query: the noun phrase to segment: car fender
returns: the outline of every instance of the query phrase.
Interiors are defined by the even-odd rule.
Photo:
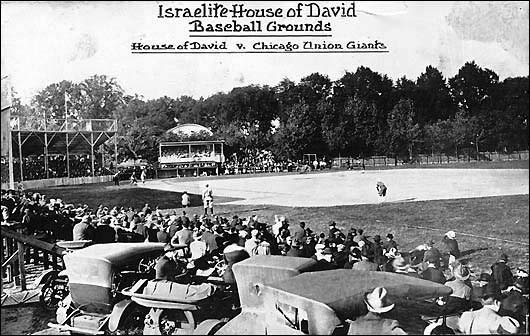
[[[132,300],[128,299],[124,299],[116,304],[113,308],[108,322],[108,328],[111,332],[115,332],[118,328],[122,319],[123,316],[127,309],[135,304]]]
[[[193,335],[214,335],[226,322],[216,319],[209,319],[202,322],[197,326],[193,332]]]
[[[53,277],[57,277],[59,275],[59,271],[51,269],[43,272],[34,280],[34,287],[38,287],[38,286],[46,283],[49,279]]]

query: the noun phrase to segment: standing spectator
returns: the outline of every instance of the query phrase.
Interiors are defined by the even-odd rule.
[[[107,216],[100,219],[99,223],[95,230],[94,235],[94,243],[99,244],[116,242],[116,230],[110,226],[110,217]]]
[[[188,208],[190,204],[190,198],[187,192],[188,191],[184,191],[181,197],[181,203],[183,208]]]
[[[451,267],[451,265],[455,263],[456,259],[460,258],[460,252],[459,248],[458,243],[456,240],[456,233],[453,231],[448,231],[444,236],[442,240],[443,244],[444,243],[449,254],[449,257],[448,266]]]
[[[73,240],[94,240],[94,229],[90,224],[92,220],[90,216],[86,215],[85,214],[80,222],[73,227]]]
[[[113,181],[115,186],[119,186],[120,184],[120,173],[118,170],[113,176]]]
[[[508,260],[508,256],[504,253],[502,253],[497,262],[496,262],[491,266],[492,274],[492,280],[499,286],[500,290],[506,290],[509,286],[513,285],[514,280],[513,275],[510,269],[506,264]]]
[[[143,168],[141,172],[140,179],[141,177],[142,184],[145,184],[146,176],[147,176],[146,169],[147,168]]]
[[[133,185],[133,184],[136,185],[137,183],[136,173],[134,170],[130,177],[130,184]]]
[[[387,290],[381,287],[377,287],[369,294],[365,295],[364,299],[368,312],[366,315],[359,317],[354,321],[348,320],[350,326],[347,335],[406,335],[406,333],[400,326],[397,320],[388,319],[383,317],[382,314],[390,312],[394,308],[394,304],[390,303],[387,297]]]

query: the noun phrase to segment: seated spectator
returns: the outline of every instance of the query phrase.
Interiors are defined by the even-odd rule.
[[[303,248],[303,244],[297,239],[293,239],[291,245],[290,249],[288,250],[286,254],[287,256],[296,257],[305,257]]]
[[[386,288],[378,287],[371,292],[365,295],[364,299],[368,312],[367,314],[355,319],[355,321],[347,320],[350,325],[347,335],[405,335],[406,333],[400,326],[398,321],[396,320],[386,318],[381,314],[385,314],[391,311],[395,305],[388,300]]]
[[[470,277],[471,274],[468,268],[464,265],[461,264],[453,269],[454,280],[448,281],[444,284],[453,290],[447,301],[446,308],[449,312],[466,310],[471,308],[472,289],[466,282]]]
[[[94,228],[91,224],[92,220],[90,216],[86,215],[82,218],[81,222],[77,223],[73,228],[73,240],[94,240]]]
[[[253,256],[258,254],[258,246],[260,242],[259,237],[259,232],[257,229],[253,229],[251,232],[250,238],[246,240],[245,245],[245,249],[250,256]]]
[[[393,234],[389,233],[386,236],[386,240],[382,245],[385,255],[387,253],[393,248],[397,250],[397,244],[394,240],[394,238]]]
[[[440,260],[436,255],[437,254],[431,254],[426,260],[427,264],[426,269],[421,273],[421,277],[426,280],[432,281],[438,283],[443,284],[447,281],[443,273],[439,268],[436,263]]]
[[[397,256],[392,260],[392,265],[394,272],[400,274],[409,276],[417,278],[419,278],[419,276],[417,272],[412,268],[410,266],[402,256]]]
[[[437,269],[441,266],[442,256],[442,255],[439,250],[435,247],[434,246],[436,242],[432,238],[426,246],[427,249],[425,250],[423,258],[423,262],[428,262],[428,260],[432,260],[430,262],[434,264]]]
[[[480,296],[483,307],[481,309],[474,311],[467,311],[462,314],[459,319],[458,324],[459,331],[468,334],[516,334],[518,331],[520,326],[517,320],[507,316],[503,317],[498,314],[501,304],[501,293],[499,288],[494,282],[490,282],[484,288]]]
[[[529,307],[528,294],[529,280],[528,275],[522,277],[518,277],[515,281],[513,286],[509,287],[505,293],[504,297],[501,302],[501,307],[498,313],[502,316],[509,316],[514,318],[522,325],[526,323],[526,317],[528,314],[528,305]]]
[[[506,290],[509,286],[513,285],[514,280],[513,275],[510,269],[507,265],[508,257],[505,253],[502,253],[497,262],[494,263],[491,267],[492,272],[491,276],[493,281],[499,286],[500,290]]]
[[[353,270],[364,271],[377,271],[379,270],[379,266],[377,263],[370,261],[367,257],[363,256],[361,257],[361,261],[354,263],[352,267]]]
[[[94,243],[99,244],[108,243],[112,243],[116,241],[116,230],[110,226],[110,217],[103,217],[99,222],[99,223],[95,230],[94,235]]]
[[[239,246],[237,243],[238,240],[236,235],[235,237],[230,237],[228,244],[223,251],[224,259],[227,266],[223,275],[223,280],[227,283],[232,285],[236,285],[235,277],[232,270],[232,266],[236,263],[246,259],[250,257],[243,247]]]
[[[353,265],[358,262],[361,261],[362,255],[361,257],[361,252],[358,246],[353,246],[352,244],[349,249],[348,260],[344,265],[345,270],[346,269],[352,269]]]

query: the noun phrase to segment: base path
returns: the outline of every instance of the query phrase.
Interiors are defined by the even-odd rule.
[[[211,184],[215,196],[223,196],[242,199],[229,204],[264,204],[303,207],[331,206],[380,203],[375,187],[377,180],[381,180],[388,188],[386,202],[400,202],[480,197],[525,194],[529,193],[529,178],[527,169],[397,169],[395,170],[367,171],[345,171],[311,174],[291,174],[271,176],[263,175],[242,178],[234,177],[219,179],[183,181],[176,178],[147,181],[143,187],[177,192],[186,192],[200,195],[206,183]]]

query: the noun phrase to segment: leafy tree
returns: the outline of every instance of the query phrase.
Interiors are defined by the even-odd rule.
[[[440,71],[432,66],[428,66],[425,71],[418,78],[416,82],[416,88],[414,97],[417,120],[421,125],[439,120],[444,120],[454,115],[456,111],[445,79]]]
[[[401,99],[394,107],[388,117],[388,139],[390,151],[397,154],[403,152],[408,152],[409,160],[412,160],[414,144],[419,141],[421,133],[421,129],[418,123],[415,122],[415,112],[412,100],[408,99]]]
[[[494,91],[499,79],[497,74],[491,70],[481,68],[474,62],[468,62],[461,68],[459,70],[457,75],[449,79],[450,92],[455,102],[459,108],[465,111],[471,116],[476,115],[484,104],[490,104]]]

